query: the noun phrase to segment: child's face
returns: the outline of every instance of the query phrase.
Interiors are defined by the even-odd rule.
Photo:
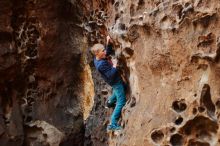
[[[99,59],[104,59],[106,56],[106,50],[104,49],[100,49],[97,55],[97,57],[101,58]]]

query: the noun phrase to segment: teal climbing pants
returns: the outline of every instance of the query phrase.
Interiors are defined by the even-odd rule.
[[[113,90],[113,94],[109,97],[108,101],[111,105],[112,104],[116,103],[116,105],[113,112],[111,116],[111,125],[114,126],[118,126],[118,121],[120,117],[121,113],[121,111],[126,102],[125,89],[123,84],[121,80],[120,82],[117,83],[112,86]]]

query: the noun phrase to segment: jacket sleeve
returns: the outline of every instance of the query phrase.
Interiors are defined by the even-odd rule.
[[[114,54],[113,45],[111,43],[107,45],[106,50],[106,56],[110,56],[108,55]]]
[[[99,70],[101,73],[105,75],[108,79],[113,80],[115,77],[117,73],[117,69],[111,66],[107,61],[102,61],[104,62],[100,65]]]

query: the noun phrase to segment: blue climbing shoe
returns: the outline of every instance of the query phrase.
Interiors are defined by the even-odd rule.
[[[105,108],[115,108],[116,104],[117,103],[110,103],[107,99],[106,105],[105,103]]]
[[[118,125],[108,125],[107,128],[107,132],[112,131],[118,131],[122,130],[122,127]]]

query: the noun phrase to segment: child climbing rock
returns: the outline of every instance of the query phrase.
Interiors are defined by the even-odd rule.
[[[121,112],[122,109],[126,102],[125,91],[123,81],[118,71],[117,66],[117,60],[115,59],[109,60],[108,58],[110,54],[114,52],[112,48],[112,41],[110,37],[108,35],[107,37],[107,47],[105,48],[103,44],[95,44],[91,49],[91,51],[94,55],[94,62],[96,69],[100,72],[102,77],[113,89],[113,94],[108,98],[107,105],[109,107],[114,107],[115,104],[115,106],[114,110],[111,116],[110,124],[106,127],[108,131],[112,130],[113,131],[122,129],[122,127],[118,125],[118,119],[120,118]]]

